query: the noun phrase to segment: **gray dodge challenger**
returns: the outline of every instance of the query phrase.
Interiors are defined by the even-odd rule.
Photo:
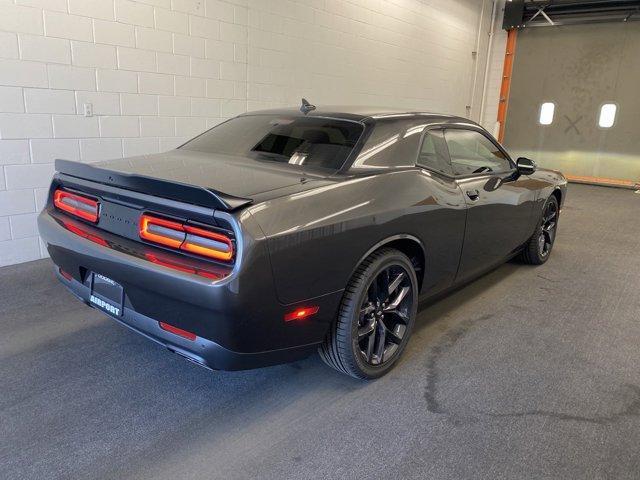
[[[315,107],[304,100],[302,107],[246,113],[222,123],[168,153],[86,164],[58,159],[46,206],[38,218],[39,229],[61,282],[83,302],[172,351],[206,368],[224,370],[246,369],[297,360],[317,351],[329,366],[354,377],[372,379],[387,373],[397,362],[410,338],[419,300],[441,295],[516,256],[525,264],[545,264],[552,251],[567,185],[561,173],[538,168],[529,158],[513,159],[497,141],[479,125],[463,118],[431,113],[360,107]]]

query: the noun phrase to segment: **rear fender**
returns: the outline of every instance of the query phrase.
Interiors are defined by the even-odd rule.
[[[422,285],[426,270],[427,258],[426,251],[423,242],[416,237],[410,234],[398,234],[386,238],[376,243],[365,252],[354,266],[352,270],[349,278],[353,277],[354,273],[364,260],[377,250],[386,246],[390,246],[395,242],[399,240],[408,240],[418,245],[422,253],[422,257],[423,263],[422,268],[422,272],[416,272],[419,285]]]

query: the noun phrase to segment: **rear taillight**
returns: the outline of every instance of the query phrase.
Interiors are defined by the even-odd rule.
[[[231,260],[234,253],[233,242],[227,235],[202,228],[144,214],[140,217],[139,228],[139,235],[142,239],[158,244],[218,260],[227,261]]]
[[[99,203],[97,200],[90,198],[64,190],[58,189],[54,192],[54,206],[60,210],[93,223],[97,223],[99,216]]]
[[[185,225],[186,237],[180,248],[186,251],[200,255],[206,256],[217,259],[227,261],[231,259],[233,255],[233,245],[230,238],[225,235],[196,227]]]
[[[146,215],[140,216],[139,230],[139,234],[142,239],[146,240],[173,248],[180,248],[186,237],[186,234],[181,223],[174,222],[159,218]]]

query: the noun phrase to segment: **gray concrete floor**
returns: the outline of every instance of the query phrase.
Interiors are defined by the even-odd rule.
[[[640,478],[640,218],[640,196],[624,190],[572,185],[560,224],[559,236],[550,262],[539,268],[509,263],[437,303],[421,308],[415,333],[400,365],[386,377],[370,384],[347,378],[325,367],[317,357],[292,364],[245,372],[208,372],[143,339],[78,302],[54,281],[49,260],[0,269],[0,477],[14,479],[123,478],[144,479],[187,478],[191,479],[406,478],[462,479],[467,478]]]

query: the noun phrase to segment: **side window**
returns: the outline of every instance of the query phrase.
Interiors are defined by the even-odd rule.
[[[433,170],[449,175],[453,174],[447,151],[443,131],[439,130],[431,130],[425,133],[422,145],[419,153],[418,164]]]
[[[445,137],[449,152],[452,168],[455,175],[467,175],[475,173],[494,172],[504,172],[509,171],[512,167],[509,161],[493,142],[480,133],[472,130],[454,129],[447,129],[445,132]]]
[[[353,169],[384,168],[389,168],[407,166],[413,166],[415,162],[415,157],[418,150],[422,131],[425,127],[424,118],[404,119],[390,118],[388,119],[377,119],[371,133],[351,167]]]

